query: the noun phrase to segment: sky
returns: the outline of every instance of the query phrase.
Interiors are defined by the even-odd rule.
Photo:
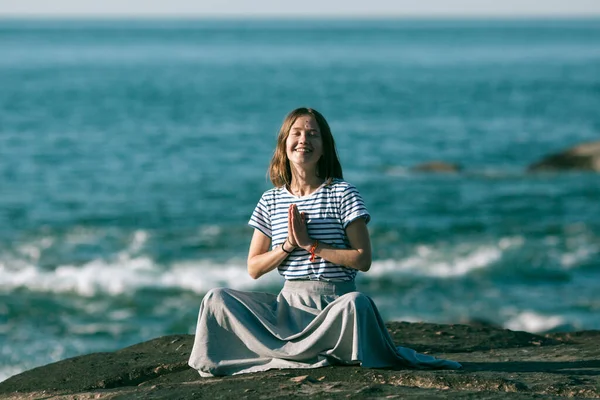
[[[600,0],[305,0],[301,1],[273,0],[0,0],[0,17],[26,17],[30,16],[49,17],[101,17],[105,16],[126,17],[300,17],[304,16],[313,17],[464,17],[527,17],[532,16],[551,17],[574,16],[600,16]]]

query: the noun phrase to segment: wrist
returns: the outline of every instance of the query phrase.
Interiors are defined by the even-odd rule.
[[[310,247],[310,248],[311,249],[307,250],[310,254],[310,261],[312,262],[316,260],[316,252],[319,245],[319,244],[318,240],[314,240],[314,241]]]
[[[300,245],[298,246],[305,250],[309,252],[310,252],[310,249],[316,244],[314,243],[319,243],[319,246],[321,242],[317,240],[312,238],[308,238],[307,242]]]
[[[312,247],[315,241],[311,239],[308,239],[310,240],[306,243],[298,246],[300,247],[308,252],[310,252],[310,250]]]
[[[281,245],[282,250],[285,252],[285,253],[290,254],[295,250],[296,246],[292,245],[290,241],[289,241],[287,237]],[[286,248],[286,244],[289,244],[290,248]]]

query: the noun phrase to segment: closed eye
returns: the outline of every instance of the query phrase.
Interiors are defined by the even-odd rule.
[[[310,131],[305,131],[308,136],[316,136],[320,135],[320,132],[317,130],[308,130]],[[295,136],[300,136],[302,132],[303,131],[297,130],[295,130],[290,132],[290,135]]]

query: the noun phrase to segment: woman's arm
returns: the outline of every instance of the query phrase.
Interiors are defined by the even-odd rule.
[[[316,255],[332,263],[359,270],[365,272],[369,270],[372,262],[371,247],[369,234],[366,226],[366,222],[364,218],[358,218],[350,223],[346,228],[346,234],[350,243],[350,249],[342,249],[331,246],[320,241],[315,251]],[[292,205],[290,208],[293,241],[299,246],[309,252],[314,243],[313,239],[309,237],[305,224],[304,224],[296,206]]]
[[[266,273],[272,271],[289,255],[283,250],[281,245],[270,251],[271,239],[257,229],[255,229],[251,240],[247,262],[248,273],[253,279],[257,279]],[[288,251],[294,250],[289,243],[284,243],[284,245]]]
[[[372,260],[370,239],[366,223],[364,218],[358,218],[352,222],[346,227],[346,231],[350,244],[350,249],[342,249],[334,247],[319,241],[314,254],[332,263],[341,265],[365,272],[369,270],[371,266]],[[313,240],[309,246],[302,247],[309,252],[314,242]]]

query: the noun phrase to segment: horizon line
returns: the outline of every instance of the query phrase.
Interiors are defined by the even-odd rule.
[[[590,13],[557,14],[547,13],[517,14],[460,14],[456,13],[410,14],[373,14],[369,15],[343,14],[222,14],[181,14],[177,13],[159,14],[98,13],[28,14],[6,14],[0,15],[0,20],[104,20],[108,19],[127,20],[248,20],[508,20],[524,20],[528,19],[539,20],[600,19],[600,12]]]

